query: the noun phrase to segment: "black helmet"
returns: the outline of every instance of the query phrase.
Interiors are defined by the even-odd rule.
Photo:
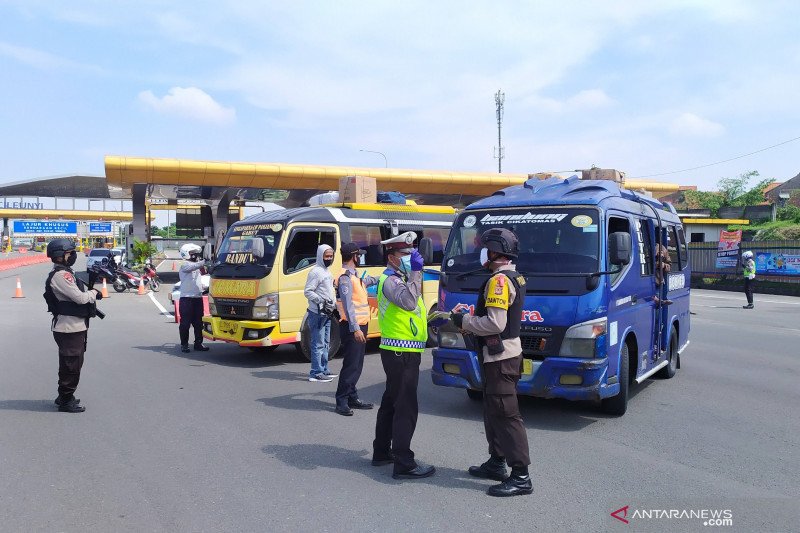
[[[47,246],[46,253],[47,257],[54,259],[59,257],[63,257],[66,253],[73,251],[76,249],[73,241],[63,238],[58,238],[49,242]]]
[[[484,232],[481,236],[481,243],[489,250],[503,255],[510,258],[517,258],[519,254],[519,242],[517,236],[510,230],[502,228],[492,228]]]

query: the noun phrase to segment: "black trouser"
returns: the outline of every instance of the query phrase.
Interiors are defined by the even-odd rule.
[[[189,334],[189,329],[191,325],[194,330],[194,345],[201,345],[203,340],[202,333],[202,319],[204,312],[202,297],[182,297],[179,299],[180,319],[179,330],[181,345],[188,346]]]
[[[510,467],[524,468],[530,464],[528,440],[519,409],[516,387],[520,377],[521,356],[494,362],[488,362],[483,365],[485,383],[484,398],[484,426],[490,454],[499,457],[504,457]]]
[[[59,396],[68,396],[74,394],[77,388],[84,359],[84,354],[86,349],[87,331],[69,333],[53,332],[54,339],[58,346],[59,356],[58,387],[58,392]]]
[[[380,354],[387,381],[386,386],[377,415],[376,426],[376,435],[373,445],[375,458],[387,458],[391,452],[394,456],[394,473],[401,473],[417,467],[410,445],[416,425],[418,414],[417,391],[421,358],[421,352],[398,352],[381,349]]]
[[[744,287],[744,291],[747,299],[748,305],[753,305],[753,292],[755,284],[755,279],[744,278],[744,283],[745,281]]]
[[[358,342],[355,338],[354,333],[349,330],[349,322],[343,321],[339,323],[341,344],[343,356],[343,362],[336,393],[336,399],[337,407],[345,410],[348,406],[348,402],[358,400],[358,394],[356,386],[362,372],[366,344]],[[368,329],[367,325],[359,326],[362,333],[366,336]]]

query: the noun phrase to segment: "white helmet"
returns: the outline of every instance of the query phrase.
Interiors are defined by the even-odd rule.
[[[742,253],[742,258],[745,259],[751,259],[753,256],[753,252],[748,250]]]
[[[201,255],[202,249],[198,244],[188,243],[183,245],[180,249],[180,254],[182,259],[189,260],[191,255]]]

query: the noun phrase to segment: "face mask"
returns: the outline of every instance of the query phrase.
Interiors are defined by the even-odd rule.
[[[333,261],[333,259],[323,259],[323,263],[325,267],[328,267],[332,265]]]
[[[489,261],[488,254],[488,249],[483,247],[480,251],[480,256],[479,261],[482,266],[486,266],[487,265]]]
[[[405,273],[407,274],[411,272],[411,259],[410,255],[408,256],[403,256],[400,261],[400,271]]]
[[[66,265],[70,267],[74,265],[76,261],[77,257],[77,253],[70,253],[66,260]]]

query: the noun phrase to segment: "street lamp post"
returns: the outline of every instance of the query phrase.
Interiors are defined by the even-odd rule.
[[[385,167],[388,168],[388,161],[384,153],[378,151],[374,151],[370,150],[361,149],[358,151],[364,152],[373,153],[381,155],[384,159],[385,163]]]

